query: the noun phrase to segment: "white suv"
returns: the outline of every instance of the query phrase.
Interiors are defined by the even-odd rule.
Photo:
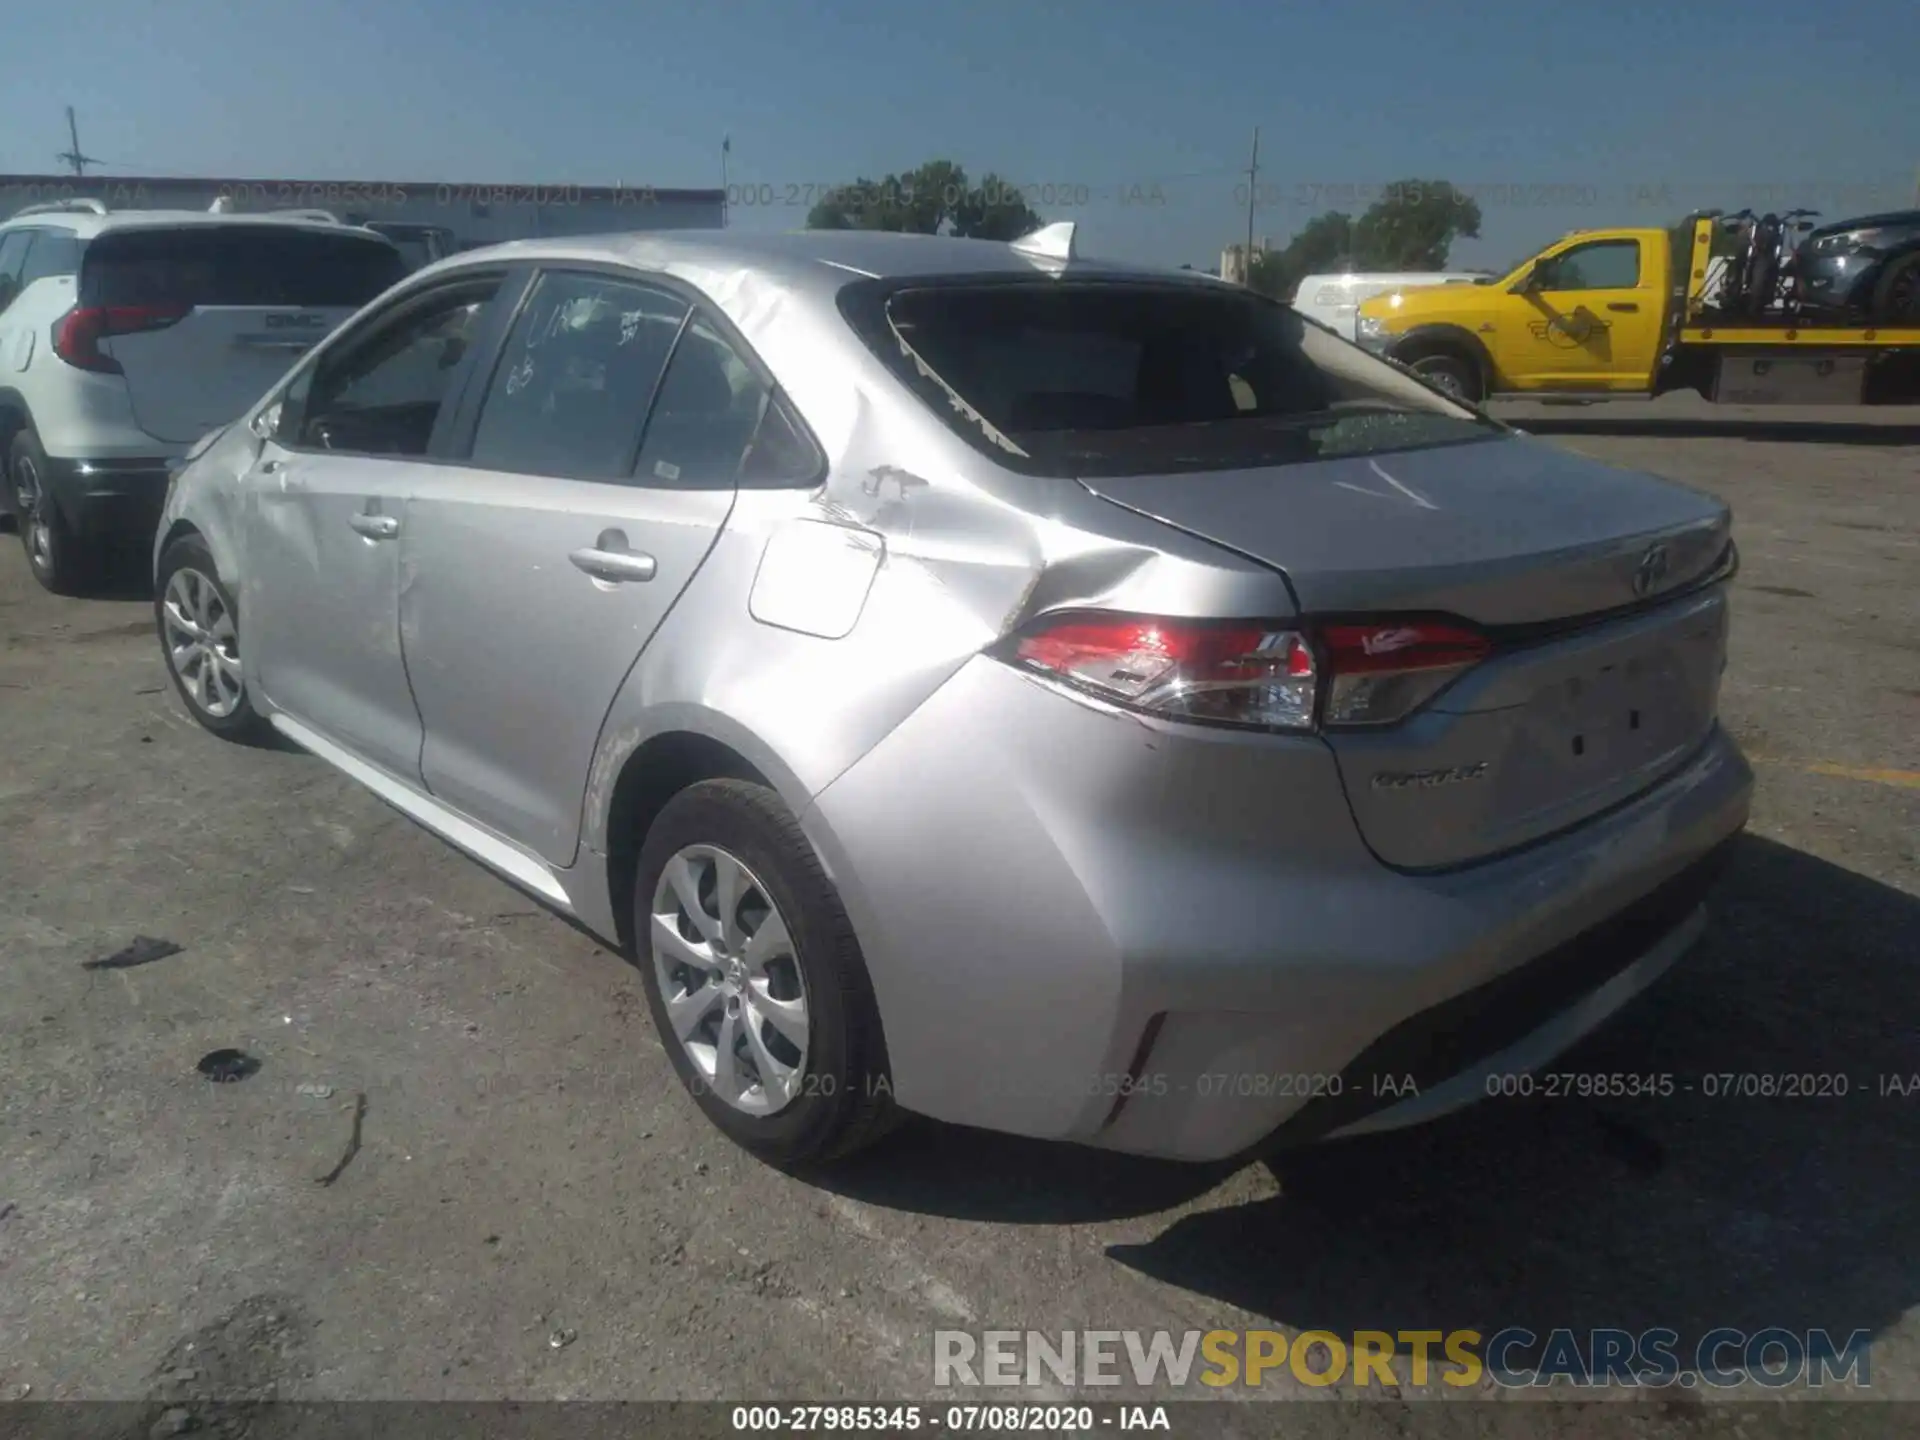
[[[229,423],[286,372],[298,355],[406,273],[402,254],[383,236],[310,212],[290,216],[110,210],[96,200],[71,200],[27,207],[0,224],[0,493],[0,514],[12,512],[36,578],[48,589],[66,593],[85,586],[108,543],[150,541],[165,497],[169,469],[204,435]]]

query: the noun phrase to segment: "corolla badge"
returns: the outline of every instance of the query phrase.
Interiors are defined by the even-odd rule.
[[[1636,596],[1645,597],[1654,591],[1667,577],[1670,564],[1668,547],[1662,543],[1655,543],[1647,548],[1638,561],[1633,574],[1633,589]]]
[[[1415,771],[1380,771],[1373,776],[1371,784],[1374,789],[1385,790],[1428,789],[1482,779],[1489,772],[1490,762],[1482,762],[1446,768]]]

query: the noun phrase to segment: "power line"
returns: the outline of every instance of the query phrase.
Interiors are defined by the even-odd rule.
[[[1255,204],[1258,191],[1257,187],[1259,130],[1257,126],[1253,130],[1252,151],[1248,172],[1247,233],[1246,249],[1244,253],[1244,281],[1250,286],[1252,277]]]
[[[68,105],[66,112],[70,135],[70,150],[58,154],[56,158],[71,166],[75,176],[84,176],[86,164],[100,165],[104,163],[96,158],[85,155],[80,146],[77,131],[77,123],[74,108]]]

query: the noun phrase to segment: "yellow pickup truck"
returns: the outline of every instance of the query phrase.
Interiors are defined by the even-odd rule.
[[[1783,319],[1724,321],[1706,303],[1715,219],[1694,216],[1690,252],[1667,229],[1637,228],[1573,231],[1502,277],[1472,284],[1411,288],[1366,300],[1359,308],[1355,337],[1362,346],[1410,368],[1438,388],[1474,403],[1499,394],[1580,398],[1643,397],[1691,388],[1712,402],[1752,404],[1920,403],[1920,327],[1804,325]]]

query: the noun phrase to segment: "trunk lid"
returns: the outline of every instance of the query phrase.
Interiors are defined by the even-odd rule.
[[[1606,467],[1521,435],[1261,468],[1083,479],[1093,493],[1282,570],[1307,614],[1430,609],[1494,626],[1535,624],[1615,610],[1644,598],[1635,588],[1638,569],[1652,544],[1664,544],[1666,567],[1654,590],[1667,591],[1710,569],[1726,546],[1731,513],[1718,499],[1656,477]]]
[[[1643,612],[1532,644],[1498,650],[1425,708],[1396,726],[1327,732],[1356,823],[1369,846],[1384,863],[1407,869],[1446,868],[1490,857],[1563,831],[1644,791],[1684,764],[1707,738],[1715,723],[1728,626],[1726,586],[1716,585]]]
[[[81,281],[81,305],[184,313],[178,320],[103,338],[99,346],[123,371],[136,423],[156,440],[185,444],[232,420],[277,381],[303,353],[404,274],[404,262],[391,244],[369,234],[321,227],[199,224],[109,231],[88,245]]]
[[[1408,869],[1444,868],[1484,859],[1569,828],[1655,784],[1695,751],[1714,726],[1728,623],[1726,587],[1691,584],[1712,572],[1728,544],[1731,517],[1722,502],[1675,484],[1599,465],[1520,437],[1255,470],[1105,478],[1083,482],[1106,498],[1281,569],[1308,615],[1440,612],[1475,621],[1495,639],[1495,652],[1411,718],[1388,727],[1328,731],[1356,824],[1384,863]]]

